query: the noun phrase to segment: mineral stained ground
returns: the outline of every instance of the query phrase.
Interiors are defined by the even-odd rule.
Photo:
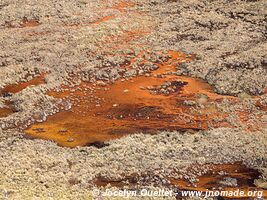
[[[197,186],[200,177],[210,171],[209,165],[241,165],[249,169],[249,174],[254,170],[257,177],[251,178],[250,186],[259,189],[266,190],[267,184],[267,96],[266,92],[267,74],[266,14],[267,4],[266,0],[217,0],[213,1],[195,0],[133,0],[129,1],[111,0],[24,0],[0,0],[0,167],[0,199],[103,199],[99,197],[92,197],[92,190],[97,187],[139,189],[176,188],[171,179],[188,181],[192,186]],[[33,124],[45,122],[50,116],[71,108],[81,100],[74,102],[67,98],[58,98],[48,93],[70,92],[84,83],[104,87],[121,81],[126,82],[138,76],[148,77],[160,66],[172,59],[169,52],[179,52],[189,56],[192,60],[175,63],[173,75],[203,81],[211,86],[214,95],[221,95],[223,101],[215,101],[211,104],[226,115],[227,126],[221,127],[209,126],[202,130],[158,130],[153,133],[146,134],[141,131],[117,139],[74,148],[60,147],[55,142],[27,137],[24,130]],[[199,94],[195,98],[182,102],[194,112],[205,109],[209,97]],[[171,95],[176,92],[177,86],[169,82],[158,87],[142,88],[155,95]],[[232,177],[227,177],[227,170],[222,170],[220,184],[234,186],[240,183]],[[232,103],[228,98],[234,98],[237,103]],[[124,95],[131,91],[124,89]],[[247,120],[240,120],[240,114]],[[113,107],[121,106],[114,102]],[[156,78],[164,78],[163,74]]]

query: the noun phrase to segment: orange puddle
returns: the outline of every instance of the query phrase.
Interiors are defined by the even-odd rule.
[[[39,76],[27,82],[21,82],[17,84],[12,84],[7,86],[2,89],[0,89],[0,95],[5,96],[11,95],[9,94],[11,93],[17,93],[21,91],[29,86],[42,84],[46,82],[45,81],[44,78],[46,74],[45,75],[44,73]],[[2,108],[0,108],[0,118],[6,117],[15,112],[13,108],[12,107],[12,102],[6,102],[6,107]]]
[[[201,80],[187,77],[180,77],[172,75],[167,75],[163,78],[154,77],[154,75],[161,74],[174,71],[174,67],[177,62],[182,62],[192,60],[185,55],[175,52],[169,52],[174,62],[164,64],[157,70],[151,73],[151,77],[140,76],[124,82],[118,81],[113,85],[101,86],[94,86],[91,84],[83,83],[72,92],[68,91],[59,93],[50,91],[50,95],[60,98],[64,97],[76,103],[71,110],[61,112],[49,117],[46,122],[35,124],[25,131],[27,136],[40,139],[52,140],[63,146],[71,147],[87,145],[103,146],[101,142],[119,138],[125,135],[138,132],[154,133],[158,130],[203,129],[207,129],[209,124],[215,127],[220,127],[231,126],[226,122],[214,122],[212,118],[219,117],[226,117],[228,113],[219,113],[216,107],[208,106],[202,110],[205,114],[200,114],[194,111],[190,111],[191,107],[184,104],[184,100],[197,100],[204,101],[198,95],[207,95],[207,103],[220,100],[226,98],[234,102],[237,98],[228,96],[223,96],[216,94],[208,84]],[[196,190],[205,191],[206,189],[218,186],[218,182],[225,176],[238,179],[238,187],[236,188],[224,187],[225,190],[230,190],[241,189],[245,191],[249,189],[258,189],[253,186],[252,181],[258,173],[241,165],[210,165],[210,169],[215,174],[208,174],[199,178],[200,181],[194,187],[185,180],[179,180],[169,179],[173,185],[185,190]],[[122,45],[127,45],[136,38],[149,34],[149,30],[132,30],[119,36],[106,39],[114,41],[114,49],[118,48]],[[36,85],[44,83],[44,75],[28,82],[10,85],[1,90],[0,94],[11,93],[16,93],[31,85]],[[158,93],[153,95],[146,87],[159,86],[167,81],[172,81],[177,87],[175,92],[165,95]],[[99,186],[104,186],[108,184],[119,187],[124,185],[123,180],[104,180],[100,178],[95,183]],[[121,2],[111,8],[119,10],[121,13],[125,13],[125,8],[134,6],[134,3],[126,2]],[[39,21],[23,19],[22,23],[22,27],[34,27],[39,25]],[[5,117],[14,112],[9,104],[6,108],[0,109],[0,117]],[[115,15],[110,15],[102,18],[91,23],[97,25],[115,18]],[[136,176],[134,175],[125,179],[131,184],[137,184]],[[219,175],[218,171],[227,171],[229,175]],[[246,121],[246,114],[240,112],[241,117]],[[259,104],[260,109],[266,110],[266,106]],[[43,32],[41,33],[32,33],[32,35],[51,33],[49,32]],[[266,189],[263,193],[267,196]],[[76,24],[72,26],[80,26]]]
[[[11,103],[9,102],[4,103],[6,104],[6,107],[2,108],[0,108],[0,118],[3,118],[8,116],[13,113],[14,113],[14,109],[12,107]]]
[[[260,174],[257,170],[250,169],[239,163],[233,164],[208,164],[204,166],[196,166],[192,167],[187,171],[196,171],[202,168],[209,169],[207,173],[196,178],[200,180],[193,185],[186,180],[179,180],[171,178],[165,178],[170,181],[171,185],[177,187],[180,191],[185,190],[199,191],[206,192],[207,190],[212,191],[235,191],[238,189],[245,192],[246,195],[242,196],[244,197],[238,196],[233,197],[227,196],[231,199],[240,198],[248,198],[247,191],[263,191],[264,197],[267,197],[267,190],[265,190],[258,188],[254,185],[254,180],[258,178]],[[144,178],[148,175],[139,175],[133,174],[119,180],[110,180],[103,177],[98,177],[94,182],[95,185],[100,187],[101,186],[105,187],[105,186],[109,185],[113,187],[117,187],[122,188],[127,185],[130,186],[136,186],[138,183],[138,179],[142,177]],[[221,181],[224,181],[224,178],[229,178],[236,179],[237,181],[235,186],[230,186],[222,184]]]
[[[11,95],[9,94],[11,93],[17,93],[21,91],[29,86],[33,85],[37,85],[45,83],[45,82],[44,78],[46,74],[41,74],[41,75],[27,82],[21,82],[17,84],[12,84],[7,86],[2,89],[0,89],[0,95],[5,96]],[[0,108],[0,118],[6,117],[15,112],[13,108],[12,107],[12,102],[6,102],[6,107],[2,108]]]
[[[228,113],[219,113],[217,108],[212,106],[207,106],[201,110],[205,114],[200,114],[195,111],[191,111],[192,106],[188,106],[184,104],[184,100],[204,101],[198,96],[203,94],[208,97],[206,103],[217,101],[226,98],[234,102],[238,98],[227,96],[217,95],[208,84],[201,80],[188,77],[169,75],[163,78],[154,77],[154,75],[175,71],[175,63],[189,61],[193,58],[187,58],[186,55],[175,52],[169,52],[174,62],[166,63],[157,70],[151,73],[151,77],[140,76],[124,82],[118,81],[113,85],[101,86],[83,83],[72,92],[68,91],[58,93],[54,92],[48,93],[52,96],[72,100],[75,104],[71,110],[61,112],[49,117],[46,122],[34,124],[28,129],[25,132],[28,137],[39,138],[48,140],[52,140],[62,146],[71,147],[87,145],[93,145],[99,147],[106,145],[103,142],[141,131],[147,133],[156,133],[156,130],[207,129],[209,123],[213,127],[224,127],[231,126],[226,122],[214,122],[212,118],[219,117],[226,117]],[[253,185],[253,181],[259,174],[255,170],[249,169],[239,164],[221,164],[219,165],[209,165],[210,172],[203,176],[199,177],[199,182],[195,183],[196,188],[186,180],[176,180],[172,178],[165,178],[171,181],[172,185],[177,187],[182,190],[194,190],[205,191],[219,186],[226,190],[234,190],[239,189],[244,191],[253,190],[261,190]],[[128,46],[130,42],[136,38],[149,34],[151,30],[134,30],[130,31],[126,31],[121,35],[107,38],[107,43],[114,43],[112,49],[119,49],[122,45]],[[0,94],[17,93],[31,85],[38,85],[44,83],[44,73],[39,77],[35,78],[28,82],[10,85],[0,90]],[[105,186],[109,184],[118,187],[123,187],[126,181],[131,185],[136,185],[138,175],[131,175],[122,180],[108,180],[100,177],[94,182],[98,186]],[[167,81],[171,81],[177,86],[176,90],[168,95],[164,95],[160,93],[154,94],[145,87],[158,86]],[[224,177],[230,177],[238,179],[238,187],[228,187],[222,186],[219,182]],[[122,14],[126,12],[126,8],[136,5],[130,2],[121,2],[111,8],[121,12]],[[14,112],[12,108],[11,103],[7,102],[6,107],[0,109],[0,117],[6,117]],[[35,27],[39,25],[38,20],[31,20],[23,19],[20,27]],[[104,22],[114,19],[116,15],[111,15],[87,24],[94,24],[98,25]],[[239,112],[240,118],[246,123],[248,113],[244,112]],[[29,35],[41,35],[50,33],[48,30],[40,33],[29,33]],[[266,111],[266,106],[258,103],[260,109]],[[227,171],[227,175],[218,174],[221,171]],[[267,197],[267,191],[264,189],[264,196]],[[75,24],[69,26],[78,26],[83,24]]]
[[[2,91],[0,88],[0,94],[11,93],[17,93],[21,91],[29,86],[34,85],[44,84],[45,82],[44,78],[46,74],[42,73],[44,74],[39,75],[41,76],[36,77],[31,80],[27,82],[21,82],[17,84],[15,84],[9,85],[3,88]]]
[[[182,190],[190,190],[201,191],[206,192],[207,190],[214,191],[218,190],[225,191],[235,191],[238,189],[245,192],[245,196],[237,196],[233,197],[229,196],[223,196],[229,198],[248,198],[248,191],[263,191],[264,197],[267,197],[267,190],[262,189],[258,188],[254,185],[254,179],[257,179],[259,177],[260,173],[255,170],[248,168],[238,163],[236,164],[226,164],[208,165],[205,166],[210,170],[206,175],[197,178],[200,180],[193,187],[188,181],[184,180],[180,180],[170,179],[171,183],[177,187]],[[220,181],[227,177],[234,178],[237,180],[237,186],[226,186],[221,184]],[[223,175],[221,172],[227,172]],[[223,189],[218,189],[219,186]]]
[[[141,76],[135,77],[127,81],[119,80],[111,85],[102,86],[83,83],[79,86],[73,92],[67,91],[59,93],[50,91],[49,95],[59,98],[73,99],[76,103],[71,110],[61,112],[49,117],[46,122],[35,124],[25,131],[28,136],[41,139],[52,140],[63,146],[71,147],[89,145],[95,142],[101,142],[114,139],[130,134],[138,132],[155,133],[159,130],[173,130],[194,129],[196,130],[207,129],[209,124],[214,127],[225,126],[230,126],[225,122],[218,123],[213,120],[217,116],[225,117],[225,113],[218,113],[216,108],[210,108],[203,114],[194,113],[190,110],[190,106],[184,105],[184,100],[195,100],[197,94],[206,94],[210,101],[216,101],[223,98],[235,99],[232,97],[226,97],[213,93],[211,87],[201,80],[187,77],[180,77],[173,75],[167,75],[163,78],[158,78],[159,74],[172,71],[174,62],[184,62],[192,59],[181,53],[176,53],[176,58],[173,54],[171,61],[167,62],[157,70],[151,73],[151,77]],[[166,83],[166,81],[171,82],[175,89],[173,92],[167,95],[161,94],[152,94],[148,88]]]

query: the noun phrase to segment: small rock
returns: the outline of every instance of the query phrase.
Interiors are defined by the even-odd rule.
[[[145,90],[145,87],[144,86],[140,86],[141,91],[142,90]]]
[[[254,184],[258,187],[263,189],[267,189],[267,182],[261,179],[255,179],[254,182]]]
[[[66,141],[68,142],[74,142],[76,140],[72,138],[71,138]]]
[[[98,81],[97,80],[96,85],[101,86],[106,86],[107,84],[103,81]]]
[[[221,181],[219,183],[226,186],[230,186],[234,187],[238,186],[237,181],[237,179],[229,177],[226,177]]]

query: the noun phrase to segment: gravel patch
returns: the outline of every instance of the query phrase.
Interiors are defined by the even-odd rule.
[[[150,135],[138,134],[125,137],[118,140],[111,141],[108,146],[102,148],[90,147],[79,147],[72,149],[59,147],[52,142],[39,140],[27,140],[20,137],[7,137],[7,133],[3,131],[0,144],[0,157],[2,161],[0,162],[1,180],[0,189],[3,191],[13,191],[14,195],[24,195],[25,190],[32,192],[27,194],[33,197],[43,197],[49,195],[59,195],[68,188],[70,193],[73,191],[82,195],[87,194],[89,188],[93,187],[92,183],[98,176],[113,180],[124,179],[122,178],[134,173],[137,177],[145,176],[150,177],[145,181],[140,179],[138,183],[138,187],[147,186],[158,186],[167,184],[166,177],[181,178],[187,179],[191,182],[197,181],[197,177],[205,173],[210,169],[204,168],[189,174],[188,167],[195,165],[203,165],[209,163],[217,164],[224,163],[232,163],[240,161],[250,168],[257,169],[263,173],[263,178],[266,177],[267,153],[266,132],[247,133],[236,129],[221,128],[212,130],[195,133],[163,132],[156,135]],[[69,184],[70,179],[77,180],[74,185]]]

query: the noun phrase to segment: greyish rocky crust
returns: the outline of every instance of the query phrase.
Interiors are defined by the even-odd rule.
[[[232,163],[240,161],[247,166],[258,170],[263,173],[263,178],[266,177],[267,156],[267,144],[261,141],[266,141],[267,137],[266,132],[247,133],[236,129],[230,129],[222,128],[209,131],[205,131],[194,134],[190,133],[164,132],[154,135],[137,134],[109,142],[109,146],[99,149],[92,147],[81,147],[72,149],[59,147],[55,144],[51,142],[39,140],[26,140],[16,136],[7,137],[8,132],[2,133],[0,143],[0,154],[1,162],[0,166],[1,176],[1,180],[0,189],[7,192],[11,198],[20,196],[25,197],[29,196],[43,197],[50,195],[56,199],[61,195],[65,198],[69,195],[76,195],[79,191],[77,198],[84,195],[89,195],[88,188],[93,187],[92,182],[98,177],[105,177],[106,179],[119,180],[126,176],[133,174],[140,176],[136,186],[141,188],[150,186],[159,187],[164,187],[169,184],[165,177],[182,178],[188,179],[192,183],[197,182],[197,177],[207,172],[209,168],[203,167],[194,172],[188,172],[188,167],[195,165],[203,165],[207,163]],[[67,189],[68,193],[64,194]]]
[[[204,79],[213,86],[216,92],[223,94],[237,95],[241,93],[246,93],[254,95],[262,94],[266,86],[267,77],[266,68],[266,28],[265,1],[234,1],[225,3],[225,1],[165,1],[161,0],[149,1],[137,0],[135,6],[128,8],[127,15],[113,8],[119,1],[67,1],[45,1],[41,3],[30,0],[22,3],[28,9],[21,9],[21,1],[14,0],[12,1],[2,1],[0,8],[0,33],[1,37],[0,46],[0,65],[1,69],[0,78],[0,88],[16,82],[29,80],[44,72],[48,73],[46,77],[46,84],[29,88],[7,99],[12,101],[19,112],[13,115],[0,124],[4,128],[23,122],[32,123],[31,109],[37,110],[46,115],[51,115],[59,110],[54,107],[58,102],[45,94],[47,90],[58,88],[63,84],[74,85],[78,84],[82,81],[108,80],[113,81],[123,76],[125,78],[145,73],[154,69],[153,63],[165,60],[164,53],[160,55],[155,52],[165,52],[169,50],[182,51],[189,53],[196,54],[196,59],[192,62],[177,66],[177,74],[183,74]],[[137,38],[126,45],[120,44],[120,40],[105,40],[110,37],[119,37],[126,31],[137,30],[150,33]],[[131,70],[123,70],[119,67],[138,55],[145,50],[145,55],[134,62]],[[38,21],[39,25],[33,29],[22,28],[22,23],[24,19]],[[95,26],[89,24],[103,17],[115,15],[115,18]],[[139,64],[144,60],[148,62],[144,65]],[[33,99],[26,97],[36,95]],[[71,76],[75,74],[75,79]]]
[[[267,82],[267,58],[266,54],[267,50],[266,39],[266,1],[196,1],[192,0],[188,1],[166,1],[157,0],[147,2],[142,10],[150,12],[152,7],[152,14],[159,16],[160,21],[153,36],[146,39],[156,48],[170,48],[196,54],[197,58],[194,62],[187,65],[177,65],[178,73],[203,78],[213,85],[218,93],[236,95],[241,92],[245,92],[251,94],[262,94],[265,88]]]
[[[196,59],[190,63],[177,66],[177,75],[185,75],[202,78],[214,87],[217,93],[231,95],[258,95],[263,93],[267,83],[266,56],[267,49],[266,40],[266,0],[250,1],[235,0],[231,1],[221,0],[214,1],[194,0],[185,1],[171,0],[134,0],[135,6],[127,8],[126,14],[111,8],[121,1],[87,0],[49,0],[45,1],[29,0],[0,0],[0,88],[22,81],[28,81],[46,72],[45,84],[29,87],[13,95],[0,97],[0,108],[4,107],[4,101],[12,101],[17,112],[0,120],[0,199],[92,199],[90,190],[93,186],[91,181],[100,175],[106,178],[118,179],[127,174],[144,174],[149,177],[148,181],[140,179],[138,187],[165,187],[167,183],[163,176],[183,177],[195,182],[197,174],[188,174],[186,169],[193,164],[242,162],[247,166],[262,172],[262,181],[267,182],[267,158],[266,129],[250,134],[238,129],[215,129],[194,134],[174,132],[170,133],[164,132],[153,136],[138,134],[110,142],[109,146],[99,149],[91,147],[79,147],[72,149],[59,147],[50,141],[32,140],[25,139],[20,131],[15,129],[16,125],[23,123],[29,124],[45,120],[47,116],[59,112],[59,106],[69,110],[71,105],[47,95],[46,92],[52,89],[59,90],[62,84],[73,86],[85,81],[95,82],[96,80],[113,81],[121,77],[126,78],[148,72],[156,68],[153,63],[165,61],[168,50],[181,51],[196,55]],[[220,109],[232,112],[246,107],[252,114],[251,121],[253,126],[255,113],[263,115],[262,120],[267,121],[266,112],[258,110],[255,99],[247,98],[240,104],[233,106],[227,101],[220,103]],[[121,36],[124,31],[139,30],[149,32],[124,45],[114,41],[105,41],[107,37]],[[144,56],[136,60],[131,70],[123,70],[119,67],[128,62],[143,51],[147,52]],[[33,28],[23,28],[22,20],[35,20],[40,24]],[[90,24],[104,17],[115,15],[115,18],[95,26]],[[240,128],[240,123],[230,116],[228,120]],[[259,98],[263,105],[267,105],[266,94]],[[147,61],[146,65],[139,65],[143,60]],[[204,168],[197,173],[206,173]],[[161,176],[152,176],[157,173]],[[229,184],[233,182],[225,180]],[[74,79],[73,74],[77,75]]]

